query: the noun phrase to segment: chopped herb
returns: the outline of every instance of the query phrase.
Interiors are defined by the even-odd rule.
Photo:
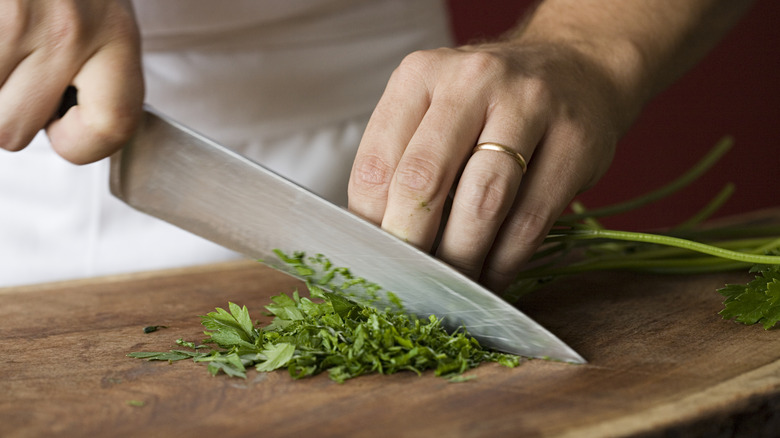
[[[464,376],[466,375],[455,375],[448,378],[448,381],[452,383],[460,383],[476,379],[476,376],[472,375]]]
[[[148,326],[143,329],[144,333],[146,333],[146,334],[154,332],[160,329],[168,328],[167,326],[161,325],[155,325],[153,326]]]
[[[126,403],[130,406],[138,407],[142,407],[145,406],[145,402],[144,401],[136,400],[128,400]]]
[[[137,352],[129,353],[127,356],[140,359],[146,359],[152,361],[176,361],[191,358],[198,358],[207,353],[190,352],[183,350],[171,350],[166,352]]]
[[[394,305],[383,309],[367,304],[357,303],[341,292],[346,289],[354,289],[357,284],[369,296],[379,299],[379,287],[353,276],[344,268],[334,268],[324,256],[308,258],[301,252],[292,256],[282,255],[282,259],[300,272],[313,276],[324,267],[326,272],[321,276],[307,278],[311,298],[301,297],[298,292],[274,296],[265,308],[274,317],[270,324],[262,328],[254,326],[246,306],[229,303],[228,310],[219,308],[200,318],[208,337],[203,343],[217,346],[209,352],[197,351],[205,346],[180,340],[176,343],[196,351],[173,350],[166,352],[135,352],[128,356],[141,359],[173,361],[190,358],[197,362],[206,362],[212,376],[222,372],[230,376],[246,378],[246,370],[252,366],[260,373],[286,368],[291,376],[297,379],[315,375],[327,371],[332,380],[339,382],[368,373],[390,374],[406,370],[419,374],[432,369],[435,375],[450,378],[457,376],[483,362],[496,362],[508,367],[516,367],[520,362],[520,357],[486,350],[463,329],[447,334],[436,316],[421,318],[405,313],[398,297],[388,292],[387,300]],[[327,283],[329,291],[321,288]],[[314,269],[309,263],[317,264]]]

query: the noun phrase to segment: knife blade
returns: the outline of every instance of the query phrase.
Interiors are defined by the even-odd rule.
[[[110,186],[112,194],[136,209],[299,278],[297,272],[283,263],[273,250],[279,250],[287,254],[304,251],[309,255],[323,254],[336,266],[348,267],[351,273],[394,293],[402,302],[406,310],[424,317],[431,314],[443,317],[445,328],[452,330],[462,326],[483,345],[497,350],[529,357],[546,357],[566,362],[585,363],[581,356],[542,326],[505,301],[444,263],[341,207],[335,205],[243,156],[239,155],[147,106],[139,129],[127,145],[111,157]]]

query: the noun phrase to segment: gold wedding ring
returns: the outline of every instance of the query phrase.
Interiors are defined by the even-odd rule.
[[[523,174],[525,174],[527,169],[527,163],[524,157],[520,153],[515,151],[508,147],[497,143],[491,142],[484,142],[477,145],[472,151],[472,155],[477,152],[481,150],[486,150],[502,152],[508,155],[514,159],[520,167]]]

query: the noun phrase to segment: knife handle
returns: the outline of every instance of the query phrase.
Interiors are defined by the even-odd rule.
[[[78,104],[78,90],[75,86],[69,85],[64,92],[58,108],[54,116],[54,120],[62,118],[67,112],[70,108]]]

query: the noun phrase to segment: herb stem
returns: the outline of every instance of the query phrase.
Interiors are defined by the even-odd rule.
[[[548,237],[548,241],[563,240],[607,239],[656,244],[680,248],[711,255],[718,257],[746,263],[761,264],[780,264],[780,256],[753,254],[735,251],[711,245],[675,237],[656,234],[602,229],[579,229],[575,230],[557,230]]]
[[[563,222],[569,222],[578,221],[587,218],[595,218],[615,215],[641,207],[664,198],[688,185],[694,181],[713,166],[733,145],[733,138],[729,137],[723,137],[712,149],[712,150],[693,167],[677,179],[666,185],[654,191],[627,201],[609,206],[580,213],[565,215],[559,219]]]
[[[676,230],[684,230],[693,228],[693,227],[702,223],[710,217],[731,197],[735,190],[735,185],[732,183],[728,183],[721,190],[708,204],[694,215],[684,222],[673,228]]]

